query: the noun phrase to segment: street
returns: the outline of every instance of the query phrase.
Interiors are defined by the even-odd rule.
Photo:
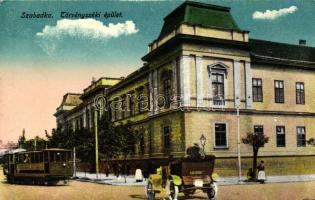
[[[78,200],[106,200],[110,199],[115,200],[134,200],[145,199],[144,187],[136,186],[113,186],[101,184],[75,181],[71,181],[68,185],[47,186],[27,185],[12,185],[7,183],[1,171],[0,172],[0,200]],[[273,200],[300,200],[298,199],[308,200],[315,199],[315,182],[299,182],[297,183],[280,183],[266,184],[242,185],[220,186],[219,189],[219,199],[230,200],[238,199]],[[205,199],[205,195],[198,191],[191,199]],[[180,199],[184,199],[182,194]]]

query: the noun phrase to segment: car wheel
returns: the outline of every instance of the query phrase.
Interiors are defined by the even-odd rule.
[[[177,186],[171,181],[170,183],[169,190],[170,190],[169,195],[169,200],[177,200],[179,191],[179,187]]]
[[[154,200],[155,198],[155,193],[153,189],[152,183],[150,182],[149,181],[146,187],[146,191],[145,189],[146,195],[148,200]]]

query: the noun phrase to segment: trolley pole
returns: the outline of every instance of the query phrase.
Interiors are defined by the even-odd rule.
[[[98,150],[98,129],[97,116],[97,112],[96,107],[95,105],[94,116],[94,122],[95,138],[95,153],[96,169],[96,179],[98,179],[99,169],[99,165]]]
[[[241,144],[240,137],[240,119],[239,108],[239,104],[237,107],[237,146],[238,162],[238,180],[240,183],[241,179],[241,159],[240,144]]]

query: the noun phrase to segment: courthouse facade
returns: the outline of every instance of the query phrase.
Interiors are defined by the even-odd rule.
[[[111,111],[111,119],[114,123],[131,121],[134,129],[138,136],[134,154],[128,158],[134,162],[159,161],[166,160],[170,155],[177,157],[185,156],[185,149],[195,143],[199,144],[202,134],[206,139],[204,149],[207,154],[214,154],[217,158],[215,170],[221,175],[237,175],[237,108],[240,115],[240,134],[242,139],[248,132],[263,133],[269,137],[269,142],[260,149],[259,158],[265,160],[267,174],[302,174],[315,172],[315,147],[308,145],[306,141],[315,136],[315,48],[306,46],[306,41],[302,40],[296,45],[253,39],[249,37],[249,31],[241,30],[230,14],[230,8],[194,2],[186,1],[164,18],[164,24],[158,37],[149,46],[149,51],[142,59],[145,64],[136,71],[124,78],[102,78],[94,82],[81,94],[65,94],[62,105],[56,110],[57,126],[64,128],[70,126],[74,129],[82,127],[92,127],[91,115],[95,96],[103,92],[107,88],[107,97],[112,104],[119,103],[122,109]],[[252,149],[249,145],[241,144],[242,167],[243,173],[251,167]],[[149,98],[138,98],[145,95]]]

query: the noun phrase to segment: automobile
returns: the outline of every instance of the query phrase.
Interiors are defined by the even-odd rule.
[[[146,195],[149,200],[155,199],[155,195],[159,193],[160,194],[167,197],[168,199],[173,200],[177,199],[180,192],[184,193],[186,198],[193,194],[198,190],[200,190],[207,194],[208,199],[212,200],[216,199],[218,190],[216,182],[218,175],[213,173],[215,158],[215,156],[211,155],[203,156],[196,158],[188,157],[169,162],[168,165],[161,166],[157,169],[155,174],[150,174],[148,180],[145,190],[146,190]]]

